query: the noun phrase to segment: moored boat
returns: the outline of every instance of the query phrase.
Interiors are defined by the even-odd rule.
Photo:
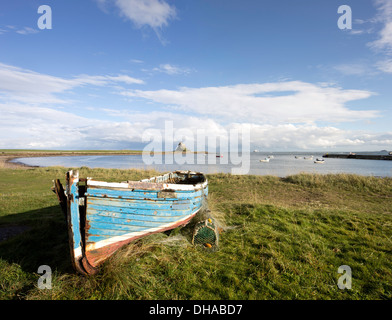
[[[314,162],[314,163],[318,163],[321,164],[325,162],[325,160],[323,159],[317,158]]]
[[[116,183],[112,182],[97,181],[90,178],[80,179],[78,173],[71,170],[66,174],[66,187],[64,191],[59,179],[56,180],[54,189],[56,193],[67,220],[71,260],[75,269],[82,274],[93,274],[97,272],[101,264],[121,247],[135,240],[151,234],[173,229],[187,224],[202,208],[208,194],[208,182],[205,174],[188,171],[177,171],[148,179]]]
[[[266,159],[261,159],[258,161],[263,162],[269,162],[270,160],[270,158],[264,158]]]

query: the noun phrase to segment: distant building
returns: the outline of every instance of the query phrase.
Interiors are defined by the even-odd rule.
[[[180,142],[177,146],[175,150],[175,152],[183,152],[187,151],[187,149],[184,143]]]

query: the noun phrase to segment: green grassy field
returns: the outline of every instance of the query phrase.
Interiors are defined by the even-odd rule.
[[[210,252],[193,247],[190,242],[188,227],[174,230],[170,235],[158,234],[147,237],[121,249],[105,263],[97,275],[88,277],[76,274],[70,264],[66,224],[55,195],[50,189],[54,178],[59,178],[64,182],[66,168],[38,168],[25,170],[0,169],[0,228],[15,225],[28,227],[27,231],[0,243],[0,299],[219,299],[392,299],[392,179],[346,175],[323,175],[301,174],[283,178],[268,176],[235,176],[224,174],[209,175],[209,205],[212,214],[223,227],[218,251]],[[80,168],[80,175],[113,181],[139,179],[155,175],[154,171],[94,169]],[[37,283],[40,276],[37,272],[40,265],[49,265],[52,270],[52,290],[39,289]],[[343,264],[352,268],[352,290],[340,290],[337,285],[340,275],[337,270]]]

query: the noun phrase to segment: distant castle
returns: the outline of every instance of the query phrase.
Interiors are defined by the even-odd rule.
[[[175,150],[175,152],[184,152],[188,151],[184,143],[182,142],[180,142],[177,146]]]

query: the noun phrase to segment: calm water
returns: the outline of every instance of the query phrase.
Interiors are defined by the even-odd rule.
[[[217,158],[212,154],[209,158],[201,154],[196,155],[187,155],[188,158],[178,155],[179,158],[172,159],[173,164],[165,164],[165,156],[158,156],[158,160],[162,159],[163,164],[146,164],[143,160],[142,155],[95,156],[71,156],[20,158],[14,160],[28,165],[45,167],[50,166],[79,167],[85,166],[92,168],[110,168],[127,169],[131,168],[146,169],[155,169],[159,171],[192,170],[207,173],[233,173],[232,168],[243,168],[242,173],[246,174],[263,175],[273,175],[282,177],[302,172],[327,174],[328,173],[350,173],[373,176],[392,176],[392,161],[380,160],[340,159],[326,158],[324,164],[317,164],[313,162],[317,158],[321,158],[323,153],[252,153],[250,154],[249,171],[246,165],[240,163],[240,159],[236,161],[228,154],[223,154],[223,158]],[[258,161],[272,155],[273,156],[268,163]],[[313,160],[303,159],[313,154]],[[185,164],[178,164],[181,162]],[[235,163],[240,165],[233,165]]]

